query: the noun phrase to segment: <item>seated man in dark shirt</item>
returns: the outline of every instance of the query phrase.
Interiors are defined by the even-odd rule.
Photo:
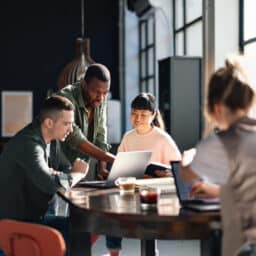
[[[87,172],[87,163],[77,158],[72,167],[61,151],[58,141],[63,141],[73,129],[72,127],[74,119],[74,105],[67,99],[60,96],[54,96],[45,100],[41,109],[39,117],[20,131],[8,142],[0,156],[0,200],[1,204],[0,211],[0,219],[7,218],[25,221],[44,222],[44,216],[48,208],[50,202],[57,190],[61,185],[61,181],[60,176],[66,179],[70,178],[69,172]]]

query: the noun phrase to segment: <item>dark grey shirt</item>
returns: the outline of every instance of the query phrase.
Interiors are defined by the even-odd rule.
[[[60,171],[69,172],[71,167],[69,162],[61,152],[59,144],[54,140],[51,144],[50,156],[47,160],[46,151],[46,145],[41,133],[41,129],[37,122],[33,122],[15,135],[8,143],[0,156],[0,200],[1,204],[0,211],[0,218],[8,218],[22,220],[37,220],[44,215],[48,207],[48,204],[58,187],[58,179],[49,173],[49,166]]]
[[[226,183],[227,180],[230,173],[229,163],[228,156],[223,144],[220,139],[218,135],[214,133],[207,138],[199,142],[196,148],[196,153],[194,158],[191,164],[190,163],[190,168],[200,177],[207,181],[208,181],[220,184]]]
[[[251,118],[243,117],[236,123],[226,131],[219,133],[219,136],[224,146],[228,156],[230,173],[228,179],[221,188],[221,200],[222,208],[221,212],[223,232],[222,255],[236,255],[236,253],[243,243],[251,241],[256,241],[256,192],[255,188],[256,184],[256,173],[255,169],[256,163],[256,120]]]

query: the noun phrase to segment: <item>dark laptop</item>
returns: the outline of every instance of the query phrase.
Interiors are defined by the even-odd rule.
[[[91,181],[83,180],[78,183],[78,186],[82,186],[100,188],[108,188],[115,187],[115,180],[119,177],[130,177],[128,176],[139,178],[143,178],[145,171],[151,157],[152,152],[150,151],[131,151],[127,152],[119,152],[116,156],[116,158],[112,166],[109,174],[107,180],[101,181],[97,180],[95,181]]]
[[[177,195],[180,202],[181,206],[189,208],[200,211],[215,211],[220,210],[220,203],[218,198],[207,198],[201,199],[191,198],[189,193],[192,186],[192,184],[191,183],[183,182],[181,178],[179,173],[180,163],[179,161],[172,161],[171,164],[172,169],[171,169],[173,176],[176,188]]]

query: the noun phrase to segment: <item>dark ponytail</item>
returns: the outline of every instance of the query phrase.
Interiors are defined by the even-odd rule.
[[[165,130],[165,125],[161,114],[159,110],[156,110],[155,115],[155,119],[154,117],[153,124],[157,127],[158,127],[163,130]]]

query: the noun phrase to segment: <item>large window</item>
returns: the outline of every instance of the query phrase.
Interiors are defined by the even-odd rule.
[[[174,40],[173,45],[174,43],[174,55],[179,56],[187,55],[188,56],[202,56],[203,49],[202,46],[202,0],[173,0],[173,22]]]
[[[139,22],[139,63],[140,73],[139,71],[140,77],[140,91],[146,91],[155,94],[155,72],[156,66],[155,68],[156,63],[155,42],[155,17],[154,13],[152,14],[147,15],[147,17],[141,18]]]
[[[256,86],[256,74],[255,70],[256,64],[256,36],[255,21],[256,5],[256,1],[254,0],[240,0],[240,31],[239,42],[240,50],[244,55],[245,57],[247,70],[251,81],[254,86],[255,88]]]

